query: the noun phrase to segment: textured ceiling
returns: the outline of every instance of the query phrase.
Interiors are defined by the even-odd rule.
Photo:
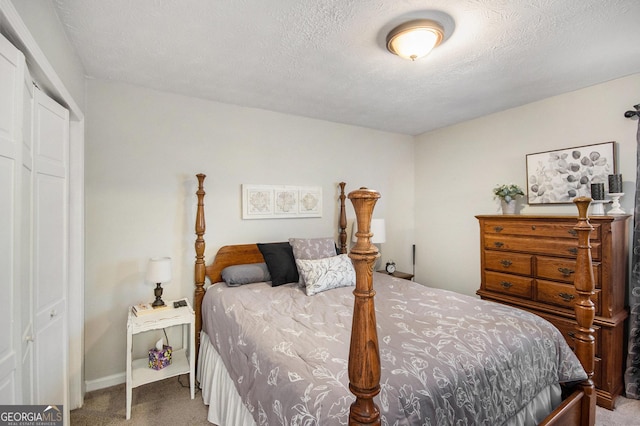
[[[640,72],[640,0],[211,0],[54,0],[56,11],[89,77],[119,81],[184,95],[400,133],[417,134],[612,79]],[[437,18],[447,30],[445,42],[424,59],[411,63],[387,52],[384,46],[386,32],[403,21],[417,17]]]

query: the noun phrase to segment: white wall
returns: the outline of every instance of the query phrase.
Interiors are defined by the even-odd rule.
[[[416,138],[416,179],[415,183],[417,264],[416,277],[418,282],[471,295],[480,287],[480,255],[479,228],[475,214],[498,214],[498,204],[493,199],[492,188],[498,184],[514,182],[526,188],[525,154],[612,141],[618,142],[618,172],[623,174],[625,195],[621,206],[629,213],[633,212],[636,171],[636,132],[638,121],[624,118],[624,113],[640,101],[640,74],[631,76],[547,99],[421,135]],[[577,210],[573,205],[524,206],[523,214],[576,214]]]
[[[319,237],[337,234],[337,184],[344,179],[348,192],[364,185],[382,193],[373,217],[385,217],[387,225],[387,242],[382,248],[385,259],[392,256],[400,268],[410,268],[413,220],[414,143],[411,137],[184,97],[106,81],[88,80],[86,168],[86,377],[89,390],[124,380],[127,306],[136,302],[153,300],[152,287],[143,283],[147,258],[165,254],[173,258],[174,280],[165,287],[164,300],[193,296],[194,230],[197,182],[195,173],[205,173],[207,240],[206,256],[209,263],[219,247],[226,244],[279,241],[292,237]],[[324,213],[322,219],[241,220],[241,187],[242,183],[257,184],[319,185],[323,188]],[[354,219],[353,209],[347,199],[349,219]],[[136,351],[149,348],[143,343]]]

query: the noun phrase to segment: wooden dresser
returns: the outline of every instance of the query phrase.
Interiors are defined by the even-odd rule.
[[[481,285],[477,293],[481,298],[511,305],[536,313],[556,325],[572,348],[575,324],[574,305],[576,294],[572,284],[577,250],[577,234],[573,229],[578,219],[574,216],[486,215],[478,215],[481,237]],[[625,320],[629,314],[625,305],[628,263],[628,220],[630,216],[593,216],[588,219],[594,228],[590,236],[596,290],[593,298],[596,310],[596,316],[594,321],[596,354],[594,380],[597,390],[597,404],[613,410],[615,398],[624,390],[623,377],[626,343]]]

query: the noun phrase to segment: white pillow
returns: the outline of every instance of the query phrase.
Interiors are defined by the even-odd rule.
[[[339,287],[355,286],[355,272],[351,260],[346,253],[336,256],[320,259],[296,259],[296,264],[300,273],[304,278],[306,284],[305,291],[308,296]]]

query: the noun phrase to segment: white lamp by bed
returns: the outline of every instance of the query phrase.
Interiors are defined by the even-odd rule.
[[[152,304],[153,308],[166,305],[161,298],[163,291],[161,284],[170,282],[172,277],[171,264],[171,258],[167,257],[157,257],[149,259],[146,275],[146,282],[155,283],[156,287],[154,290],[155,300]]]
[[[370,231],[373,235],[371,239],[371,243],[375,245],[381,254],[381,244],[386,242],[386,234],[385,219],[371,219]],[[358,238],[356,235],[357,229],[357,222],[354,221],[352,232],[352,242],[357,242]],[[380,263],[380,259],[379,257],[374,268],[374,269],[378,269]]]

